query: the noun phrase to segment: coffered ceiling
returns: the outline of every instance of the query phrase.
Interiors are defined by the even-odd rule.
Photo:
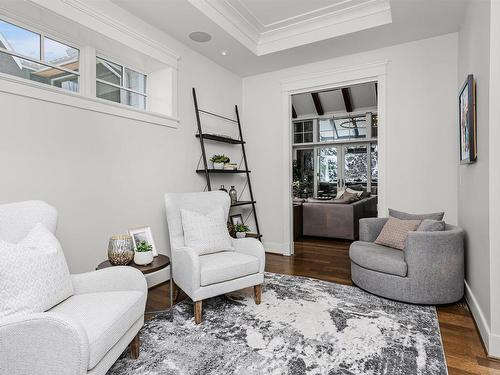
[[[246,76],[319,61],[458,31],[464,16],[466,0],[247,0],[110,0],[111,2],[170,35],[210,59],[241,76]],[[210,42],[198,43],[189,38],[189,33],[201,31],[211,35]],[[366,16],[355,19],[355,15],[363,12]],[[339,24],[341,16],[346,18]],[[318,28],[322,21],[326,25]]]
[[[319,41],[386,24],[392,22],[390,6],[388,0],[266,0],[189,0],[189,2],[255,54],[259,56]]]

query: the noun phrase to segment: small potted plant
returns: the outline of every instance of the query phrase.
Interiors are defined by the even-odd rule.
[[[224,164],[229,162],[230,160],[231,159],[227,156],[223,154],[221,155],[214,155],[210,160],[213,164],[213,168],[216,169],[224,169]]]
[[[134,263],[138,265],[145,265],[149,264],[153,261],[154,255],[153,257],[152,245],[148,244],[146,241],[142,241],[138,243],[137,243],[134,256]]]
[[[235,225],[236,237],[238,238],[242,238],[246,237],[246,233],[249,232],[249,228],[247,225],[243,224],[237,224]]]

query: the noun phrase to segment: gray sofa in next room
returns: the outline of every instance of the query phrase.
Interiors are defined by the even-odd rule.
[[[359,229],[360,241],[355,242],[350,246],[351,276],[354,284],[371,293],[394,300],[418,304],[444,304],[456,302],[462,298],[464,291],[464,230],[451,225],[446,225],[445,230],[432,232],[422,231],[409,232],[404,250],[399,250],[380,245],[374,243],[388,219],[384,218],[368,218],[360,220]]]

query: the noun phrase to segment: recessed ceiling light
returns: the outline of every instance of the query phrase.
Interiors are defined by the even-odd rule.
[[[211,36],[211,35],[205,32],[197,31],[189,34],[189,38],[196,42],[203,43],[210,41],[212,37]]]
[[[224,50],[222,52],[221,50],[221,55],[226,56],[228,55],[228,51]]]

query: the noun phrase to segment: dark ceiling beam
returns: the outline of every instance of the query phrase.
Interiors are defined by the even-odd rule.
[[[292,104],[292,117],[293,119],[297,118],[297,114],[294,106]]]
[[[353,111],[353,109],[351,97],[350,93],[349,88],[342,88],[341,91],[345,107],[347,113],[348,112],[349,113]]]
[[[375,89],[376,99],[378,99],[378,82],[375,82]]]
[[[317,114],[320,116],[324,114],[324,112],[319,95],[318,93],[311,93],[311,94],[314,104]]]

